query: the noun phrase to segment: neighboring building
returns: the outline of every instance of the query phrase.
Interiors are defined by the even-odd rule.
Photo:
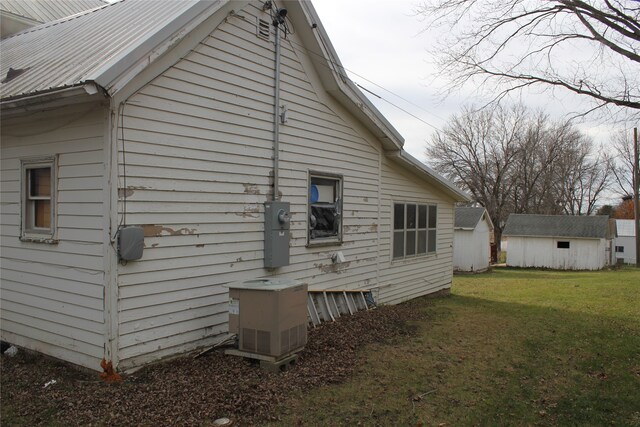
[[[228,330],[228,293],[225,283],[275,276],[307,282],[311,290],[340,289],[371,289],[379,302],[392,304],[450,288],[452,277],[454,202],[468,200],[465,194],[402,150],[403,139],[346,76],[310,1],[287,1],[286,25],[290,32],[280,39],[282,61],[276,61],[274,18],[261,1],[124,1],[7,38],[1,45],[1,156],[2,202],[1,333],[4,340],[97,370],[103,357],[122,370],[213,343]],[[140,260],[119,261],[119,255],[134,259],[141,230],[145,247]],[[265,205],[273,206],[273,198],[291,205],[277,205],[273,215],[265,219]],[[119,238],[129,241],[118,254]],[[283,263],[280,268],[265,268],[272,262]]]
[[[475,272],[480,272],[488,269],[491,261],[491,240],[493,232],[493,225],[485,208],[481,207],[455,207],[454,236],[454,258],[453,262],[454,270],[458,271]]]
[[[635,225],[633,220],[615,219],[616,231],[616,236],[613,243],[614,249],[614,259],[618,262],[629,264],[635,264],[636,261]]]
[[[101,6],[106,3],[101,0],[2,0],[0,3],[0,24],[1,38],[18,33],[32,27],[48,22],[54,21]]]
[[[599,270],[610,264],[611,252],[611,236],[608,216],[579,216],[511,214],[508,219],[502,234],[508,238],[507,266],[548,268],[563,270]]]

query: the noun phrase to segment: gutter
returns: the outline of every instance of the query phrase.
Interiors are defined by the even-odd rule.
[[[69,102],[78,97],[92,97],[100,93],[106,95],[106,91],[98,85],[93,82],[84,82],[75,85],[62,88],[56,88],[29,95],[12,97],[0,101],[0,109],[4,115],[12,110],[29,111],[30,107],[37,106],[38,110],[46,108],[46,104],[54,103],[59,104]]]

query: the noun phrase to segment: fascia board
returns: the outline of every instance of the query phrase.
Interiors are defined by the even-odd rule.
[[[155,60],[185,37],[191,30],[218,10],[224,4],[230,0],[201,0],[183,12],[177,17],[154,33],[148,34],[145,39],[137,43],[110,60],[92,73],[87,79],[94,81],[106,90],[112,96],[129,81]]]
[[[347,76],[335,50],[311,2],[307,1],[285,1],[284,4],[292,8],[300,6],[302,17],[294,12],[291,16],[298,19],[297,26],[301,38],[308,47],[314,52],[321,52],[323,55],[309,54],[310,58],[316,66],[316,70],[323,82],[325,90],[367,126],[383,143],[386,150],[401,149],[404,143],[404,139],[400,134],[368,99],[351,81]]]

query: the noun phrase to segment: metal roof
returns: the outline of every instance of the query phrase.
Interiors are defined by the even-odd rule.
[[[158,34],[165,38],[170,37],[169,30],[178,31],[167,25],[175,21],[183,25],[177,18],[188,12],[198,4],[198,0],[155,0],[156,7],[151,7],[151,1],[123,0],[52,22],[43,24],[2,40],[0,54],[0,78],[5,79],[10,68],[14,70],[27,70],[10,81],[0,84],[0,99],[6,100],[73,86],[97,79],[104,70],[108,70],[147,40]],[[217,2],[209,1],[205,6],[211,6]]]
[[[635,237],[635,229],[634,220],[626,219],[628,220],[620,219],[616,219],[616,229],[618,237]]]
[[[463,229],[474,229],[482,218],[486,210],[482,207],[455,207],[455,215],[454,228]]]
[[[503,236],[558,237],[597,238],[609,238],[609,217],[604,215],[600,216],[585,216],[551,215],[511,214],[508,219],[503,232]]]
[[[17,16],[41,23],[53,21],[95,8],[105,5],[105,2],[101,0],[2,0],[0,3],[0,11],[6,12]]]

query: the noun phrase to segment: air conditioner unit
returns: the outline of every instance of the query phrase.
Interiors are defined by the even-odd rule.
[[[268,356],[278,359],[302,349],[307,341],[307,284],[301,284],[294,279],[261,279],[235,283],[228,285],[229,291],[229,332],[238,335],[239,350],[243,352]]]

